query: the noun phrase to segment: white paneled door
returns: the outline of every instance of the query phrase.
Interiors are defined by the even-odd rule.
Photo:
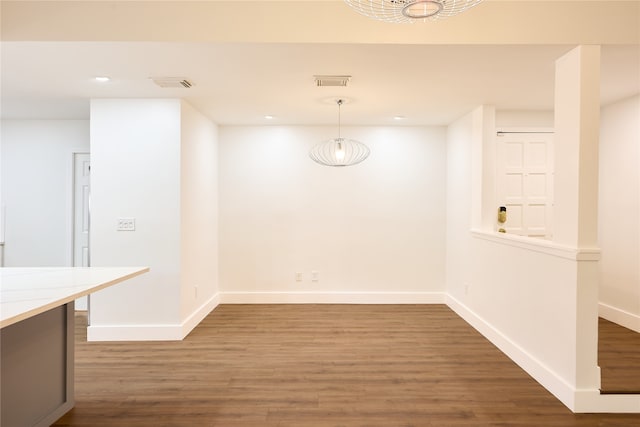
[[[89,252],[89,219],[90,173],[90,155],[87,153],[74,153],[74,266],[79,267],[87,267],[90,265]],[[76,301],[76,309],[85,311],[88,307],[88,301],[86,296]]]
[[[496,213],[499,206],[507,206],[507,220],[502,227],[508,233],[540,238],[552,239],[553,183],[553,173],[554,169],[553,154],[553,134],[549,132],[498,132],[496,139],[496,179],[497,202]]]

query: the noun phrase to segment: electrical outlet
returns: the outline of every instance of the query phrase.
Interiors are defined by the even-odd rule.
[[[302,282],[303,280],[303,274],[300,272],[296,272],[295,274],[295,278],[296,282]]]
[[[465,282],[464,285],[464,294],[467,295],[469,294],[471,286],[468,282]]]
[[[314,282],[318,282],[319,280],[319,272],[315,270],[311,271],[311,280]]]
[[[198,286],[196,285],[194,286],[195,298],[199,297],[198,296]]]
[[[135,231],[135,218],[118,218],[117,227],[117,231]]]

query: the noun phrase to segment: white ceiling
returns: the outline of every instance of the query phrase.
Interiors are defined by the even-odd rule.
[[[551,110],[553,106],[555,60],[574,46],[567,44],[468,44],[340,43],[185,42],[31,41],[4,41],[1,45],[1,114],[3,118],[88,118],[89,98],[124,97],[183,98],[218,124],[333,124],[336,120],[335,98],[346,98],[347,103],[342,110],[343,124],[446,125],[481,104],[495,105],[498,110]],[[603,105],[640,92],[640,45],[608,45],[602,47],[601,97]],[[313,78],[315,74],[345,74],[353,76],[348,88],[315,87]],[[176,76],[186,77],[195,84],[191,89],[165,89],[155,86],[149,77]],[[96,83],[91,77],[109,75],[113,80],[105,84]],[[397,114],[407,118],[400,122],[392,120]],[[268,114],[276,117],[267,123],[263,117]]]

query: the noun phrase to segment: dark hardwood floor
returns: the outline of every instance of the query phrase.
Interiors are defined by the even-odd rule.
[[[441,305],[220,305],[185,340],[178,342],[143,342],[87,343],[83,324],[86,320],[78,316],[76,355],[76,405],[55,426],[293,426],[297,427],[314,426],[546,426],[640,426],[640,415],[604,414],[573,414],[554,397],[447,307]]]
[[[640,334],[604,319],[599,318],[599,347],[598,362],[601,369],[601,393],[635,393],[640,394]]]

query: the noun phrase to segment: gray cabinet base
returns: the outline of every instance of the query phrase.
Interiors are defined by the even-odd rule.
[[[1,359],[0,384],[1,417],[0,424],[4,427],[49,426],[73,407],[74,403],[74,303],[72,302],[3,328],[0,332],[0,355]]]

